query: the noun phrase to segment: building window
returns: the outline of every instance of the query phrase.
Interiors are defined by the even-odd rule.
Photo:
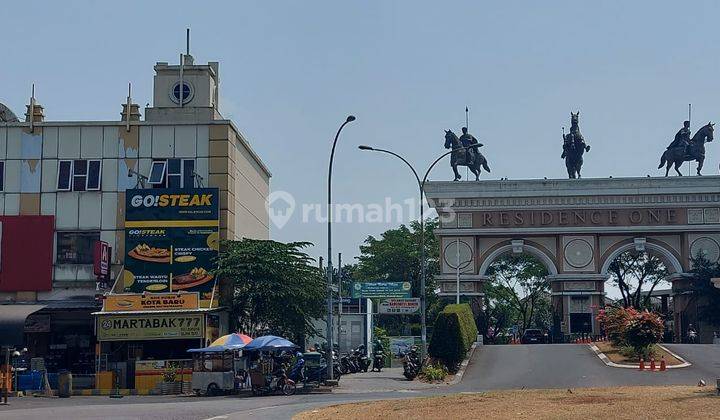
[[[57,187],[58,191],[95,191],[100,190],[101,184],[101,160],[60,160],[58,168],[58,176]]]
[[[93,252],[95,242],[100,240],[100,231],[85,231],[83,232],[57,232],[57,256],[56,260],[57,264],[93,264]]]
[[[165,175],[167,163],[166,161],[153,161],[151,168],[149,179],[149,183],[156,185],[163,184],[165,179]]]
[[[171,99],[176,103],[180,105],[181,91],[182,91],[183,104],[189,103],[192,99],[194,95],[194,90],[192,84],[186,81],[182,81],[182,88],[180,82],[175,83],[172,88],[170,94]]]
[[[193,188],[195,175],[195,161],[192,159],[168,159],[166,160],[156,160],[152,163],[149,181],[154,188]]]
[[[0,161],[0,192],[3,191],[4,191],[4,162],[2,161]]]

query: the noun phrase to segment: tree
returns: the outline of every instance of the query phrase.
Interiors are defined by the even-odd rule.
[[[697,301],[698,311],[698,318],[703,320],[713,325],[720,325],[720,289],[716,288],[710,279],[720,277],[720,264],[716,263],[711,263],[701,255],[692,260],[693,269],[691,270],[692,276],[686,286],[680,286],[676,292],[677,294],[690,295]]]
[[[549,296],[550,286],[547,277],[548,273],[546,267],[534,257],[524,254],[517,255],[513,254],[501,258],[493,262],[488,270],[491,285],[489,289],[496,300],[510,306],[515,312],[515,322],[519,323],[522,331],[536,324],[538,310],[542,307],[549,305]]]
[[[609,266],[609,271],[612,281],[619,289],[621,293],[623,301],[623,306],[639,309],[649,308],[651,295],[656,286],[667,277],[668,271],[663,262],[656,256],[643,252],[631,251],[627,251],[620,254]],[[647,293],[642,291],[647,289]]]
[[[486,283],[484,290],[484,297],[479,308],[473,308],[477,314],[476,323],[481,334],[485,335],[490,342],[497,343],[498,334],[511,326],[518,317],[516,308],[501,298],[502,294],[498,292],[501,287],[491,283]]]
[[[637,355],[643,357],[649,357],[651,346],[661,341],[664,333],[664,325],[660,317],[656,314],[646,310],[636,314],[630,321],[624,331],[625,341],[632,347]]]
[[[244,239],[240,241],[225,241],[218,259],[218,269],[213,274],[232,283],[231,310],[231,325],[238,330],[253,333],[264,331],[302,342],[303,336],[317,333],[311,323],[312,319],[321,318],[325,313],[325,282],[314,262],[303,250],[312,244],[305,242],[282,243],[270,240]]]
[[[370,235],[361,246],[357,264],[352,271],[351,275],[354,281],[369,281],[410,282],[412,286],[412,296],[420,296],[420,276],[421,272],[420,257],[420,223],[415,221],[406,226],[402,225],[395,229],[388,230],[381,234],[379,238]],[[426,321],[430,326],[444,305],[439,304],[435,292],[434,276],[439,273],[439,245],[437,239],[433,233],[438,224],[437,219],[427,219],[425,223],[426,281]],[[377,317],[377,322],[393,334],[407,333],[410,317],[392,315]]]

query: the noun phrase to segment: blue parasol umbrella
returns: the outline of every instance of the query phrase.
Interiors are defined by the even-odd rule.
[[[256,338],[244,347],[243,349],[248,351],[253,350],[263,351],[274,350],[291,350],[299,347],[285,338],[269,335],[267,336],[263,336]]]

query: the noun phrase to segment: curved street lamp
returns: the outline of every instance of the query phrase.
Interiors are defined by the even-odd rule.
[[[446,156],[457,150],[466,150],[475,146],[468,146],[451,150],[438,157],[428,168],[421,180],[416,170],[405,158],[394,152],[365,145],[361,145],[357,148],[364,151],[374,151],[389,154],[403,161],[410,169],[415,177],[418,185],[420,198],[420,241],[421,255],[420,259],[421,269],[420,293],[421,309],[421,338],[423,347],[422,350],[424,356],[427,350],[426,317],[426,256],[425,243],[424,220],[424,187],[431,170],[439,162]]]
[[[331,226],[332,221],[331,200],[331,188],[333,161],[337,142],[340,134],[344,127],[350,122],[355,121],[356,117],[350,114],[339,128],[335,136],[332,146],[328,171],[327,198],[327,210],[328,214],[327,227],[327,242],[328,246],[327,253],[327,308],[328,312],[326,322],[326,329],[327,327],[326,337],[328,345],[328,350],[326,354],[328,373],[328,378],[333,381],[333,338],[332,333],[333,329],[332,308],[333,310],[332,298],[333,294],[332,291],[333,275],[332,271]]]

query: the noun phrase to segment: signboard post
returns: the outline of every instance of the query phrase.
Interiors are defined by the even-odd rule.
[[[129,293],[163,293],[184,291],[199,292],[202,307],[210,306],[216,282],[211,272],[215,267],[214,259],[219,253],[219,190],[215,188],[171,189],[135,189],[126,191],[125,232],[125,270],[123,274],[124,290]]]
[[[352,286],[352,292],[351,296],[354,298],[411,298],[411,286],[410,282],[355,282]]]

